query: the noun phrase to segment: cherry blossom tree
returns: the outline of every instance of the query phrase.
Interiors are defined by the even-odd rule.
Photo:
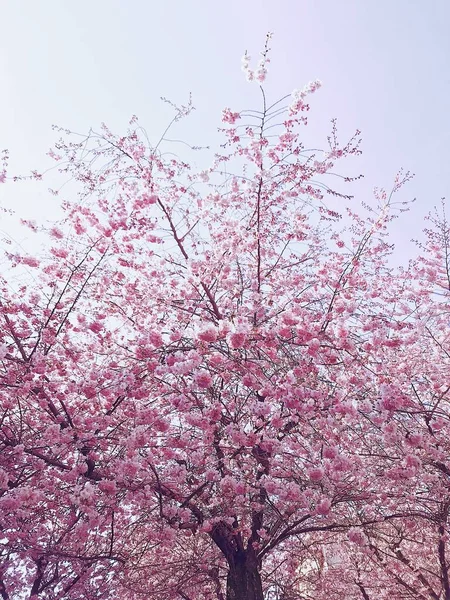
[[[308,97],[321,86],[318,81],[271,104],[262,88],[269,58],[267,45],[255,71],[247,54],[242,64],[249,80],[261,85],[262,110],[222,111],[224,141],[208,168],[198,171],[174,153],[166,132],[153,144],[134,116],[126,135],[115,135],[105,125],[83,137],[64,130],[51,153],[62,175],[77,183],[78,199],[62,201],[65,217],[57,224],[24,223],[33,231],[44,231],[50,243],[36,255],[10,250],[5,253],[12,269],[1,280],[0,313],[1,404],[0,513],[1,598],[127,598],[249,600],[319,598],[333,572],[360,573],[352,584],[356,597],[384,597],[366,591],[367,561],[376,562],[375,573],[387,573],[384,561],[376,558],[395,542],[407,545],[407,556],[421,555],[417,545],[432,543],[427,536],[400,538],[408,516],[431,524],[446,496],[446,393],[445,310],[434,300],[432,284],[441,283],[447,256],[436,239],[423,258],[400,274],[390,269],[387,228],[396,211],[395,194],[410,175],[399,174],[390,194],[378,190],[375,204],[358,211],[346,189],[354,178],[334,175],[343,158],[360,155],[359,133],[341,145],[333,121],[326,151],[310,150],[301,141],[302,128],[307,125]],[[333,571],[327,550],[338,546],[344,562]],[[190,104],[176,108],[172,127],[193,110]],[[426,485],[430,506],[421,505],[421,485]],[[370,549],[356,560],[351,544]],[[442,512],[442,528],[432,530],[443,539],[447,523]]]
[[[449,485],[448,448],[449,391],[448,378],[448,294],[450,289],[448,264],[450,231],[443,202],[441,210],[428,215],[430,227],[425,230],[425,242],[419,244],[419,255],[402,274],[402,293],[397,292],[393,312],[397,326],[401,323],[404,334],[401,352],[385,342],[379,356],[391,369],[385,369],[384,382],[380,387],[380,403],[366,416],[378,434],[370,438],[372,456],[380,458],[377,474],[378,482],[383,482],[378,494],[379,502],[370,507],[371,513],[379,515],[375,522],[352,528],[334,544],[332,558],[313,582],[314,598],[339,598],[344,595],[349,598],[400,598],[444,600],[450,597],[448,546]],[[380,515],[396,511],[400,517],[382,523]],[[367,521],[367,507],[360,515]]]

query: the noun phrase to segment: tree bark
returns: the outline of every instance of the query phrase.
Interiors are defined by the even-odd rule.
[[[228,558],[229,570],[227,578],[227,591],[226,600],[264,600],[263,595],[262,583],[257,562],[253,552],[247,551],[241,552],[236,552]]]

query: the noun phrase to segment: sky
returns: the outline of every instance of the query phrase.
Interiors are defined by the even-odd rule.
[[[449,0],[227,0],[76,0],[0,0],[0,148],[9,148],[12,172],[21,173],[50,165],[46,153],[57,137],[50,127],[53,123],[83,133],[105,121],[114,132],[124,131],[131,116],[135,113],[150,134],[161,133],[170,117],[167,106],[160,101],[161,95],[177,103],[184,103],[191,92],[196,111],[176,136],[197,145],[220,141],[216,132],[224,106],[237,110],[261,107],[257,86],[247,83],[239,62],[245,50],[257,59],[268,31],[274,32],[266,93],[272,101],[318,77],[324,86],[312,97],[308,135],[324,148],[331,118],[337,117],[341,140],[351,136],[356,128],[363,132],[363,154],[356,167],[366,178],[357,188],[358,201],[370,201],[373,186],[390,188],[400,166],[415,173],[415,179],[403,190],[401,200],[418,199],[409,212],[393,225],[393,239],[400,257],[407,256],[409,239],[420,236],[424,215],[445,196],[450,197],[450,127],[448,111],[450,104],[450,38],[447,31],[450,20]],[[50,218],[57,214],[56,199],[41,186],[29,185],[17,187],[7,184],[0,187],[0,202],[28,218]],[[0,229],[8,228],[5,220]]]

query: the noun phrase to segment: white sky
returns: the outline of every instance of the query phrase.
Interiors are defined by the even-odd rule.
[[[418,197],[411,213],[394,227],[400,251],[410,237],[419,235],[425,213],[445,195],[449,195],[450,131],[448,112],[450,104],[450,4],[449,0],[230,0],[226,2],[206,0],[0,0],[0,148],[10,148],[13,171],[24,172],[47,165],[45,154],[56,136],[51,130],[52,122],[82,133],[104,121],[115,131],[124,130],[131,115],[136,113],[150,134],[161,132],[170,115],[159,99],[160,95],[183,104],[191,91],[196,109],[195,116],[181,128],[179,136],[194,144],[206,144],[218,139],[215,132],[224,105],[233,109],[260,108],[257,88],[247,83],[240,69],[240,58],[246,49],[256,58],[268,31],[274,32],[271,68],[267,88],[269,98],[273,100],[317,77],[323,81],[323,88],[311,98],[310,135],[323,147],[331,118],[338,116],[342,140],[360,128],[365,142],[357,170],[366,174],[359,199],[367,200],[374,185],[389,187],[398,168],[403,167],[416,173],[416,179],[404,190],[402,199]],[[45,187],[5,185],[0,187],[0,202],[14,206],[23,217],[53,216],[56,200],[45,192]]]

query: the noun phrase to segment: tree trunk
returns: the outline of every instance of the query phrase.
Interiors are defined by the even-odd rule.
[[[227,579],[227,591],[226,600],[264,600],[261,578],[256,560],[252,552],[235,552],[228,560],[229,568]]]

